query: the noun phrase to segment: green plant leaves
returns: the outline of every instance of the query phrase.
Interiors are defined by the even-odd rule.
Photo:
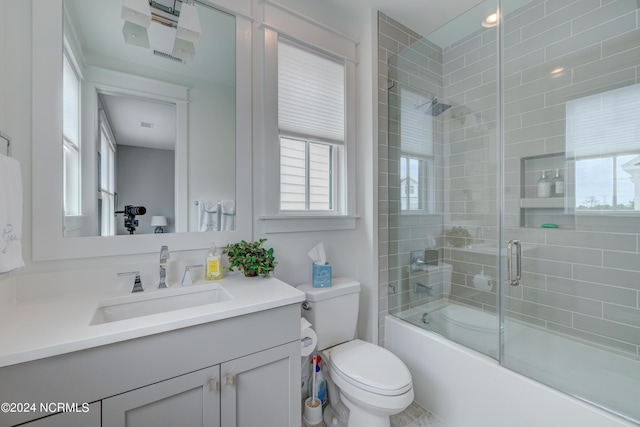
[[[242,271],[254,271],[259,275],[266,277],[269,273],[273,272],[277,263],[275,260],[273,248],[266,248],[262,247],[263,243],[267,241],[264,237],[255,242],[247,242],[243,240],[238,243],[228,244],[223,253],[227,255],[229,260],[229,265],[226,269],[233,272],[235,268]]]

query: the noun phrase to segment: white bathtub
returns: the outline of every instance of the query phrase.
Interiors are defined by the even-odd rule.
[[[638,425],[563,393],[502,366],[494,359],[410,323],[390,315],[385,318],[385,346],[400,357],[412,372],[416,401],[452,427],[614,427]],[[570,388],[592,382],[597,394],[593,399],[609,400],[627,413],[640,410],[640,362],[605,352],[568,339],[520,324],[510,323],[507,329],[508,363],[529,375],[536,375],[544,382]],[[472,308],[456,305],[429,312],[430,324],[435,330],[444,326],[457,342],[471,339],[470,345],[485,345],[480,350],[493,356],[497,341],[496,332],[484,326],[497,325],[495,316]],[[540,367],[540,360],[532,360],[539,352],[530,351],[532,346],[545,348],[544,366]],[[420,323],[419,309],[412,309],[414,317],[408,319]],[[606,372],[600,366],[617,369],[618,375]],[[473,321],[466,326],[460,316],[466,316]],[[443,317],[455,317],[454,322],[443,323]]]

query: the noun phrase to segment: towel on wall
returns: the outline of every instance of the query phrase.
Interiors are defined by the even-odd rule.
[[[222,225],[221,229],[225,231],[231,231],[235,230],[235,219],[236,209],[234,200],[221,200],[221,219]]]
[[[0,275],[25,266],[22,256],[22,207],[23,197],[20,165],[18,161],[0,154]]]
[[[218,203],[209,200],[207,201],[199,201],[199,228],[198,226],[199,231],[214,231],[219,230],[218,225]]]

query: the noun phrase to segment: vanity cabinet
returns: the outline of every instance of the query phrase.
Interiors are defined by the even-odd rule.
[[[221,401],[222,405],[221,422],[222,427],[290,426],[299,426],[300,419],[291,419],[292,406],[299,406],[300,396],[299,375],[291,375],[290,368],[296,361],[299,367],[300,355],[300,346],[298,342],[277,347],[230,361],[221,365],[222,384],[221,389]]]
[[[87,414],[59,414],[36,420],[49,414],[27,413],[0,413],[0,426],[12,426],[31,421],[30,427],[56,426],[59,418],[65,427],[161,426],[166,425],[193,426],[254,427],[259,425],[285,427],[299,427],[301,417],[300,398],[300,304],[291,304],[284,306],[106,345],[0,368],[0,401],[27,402],[94,402],[89,413],[93,417],[89,422],[80,417]]]
[[[254,427],[259,425],[272,426],[291,426],[290,407],[295,398],[290,369],[295,353],[300,351],[298,343],[290,343],[226,362],[221,364],[144,387],[103,400],[102,405],[102,427],[153,427],[167,425],[186,427]]]
[[[206,426],[215,427],[220,426],[219,364],[215,366],[194,372],[134,390],[103,400],[102,405],[102,427],[144,427],[163,426],[202,427]]]

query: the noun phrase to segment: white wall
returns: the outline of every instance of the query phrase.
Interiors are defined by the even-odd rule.
[[[377,216],[373,208],[377,200],[376,183],[373,178],[377,170],[376,125],[372,111],[374,84],[377,80],[374,70],[375,28],[371,10],[365,10],[357,17],[337,13],[334,7],[288,0],[283,3],[320,22],[324,22],[360,42],[358,50],[359,62],[357,66],[358,93],[357,172],[357,212],[359,216],[356,229],[344,231],[267,234],[261,231],[260,221],[256,217],[255,212],[260,212],[259,197],[254,196],[254,239],[266,236],[269,245],[275,248],[279,265],[276,271],[276,276],[294,285],[311,281],[311,264],[306,252],[318,242],[324,243],[335,276],[352,276],[363,283],[363,293],[359,336],[369,340],[377,340],[377,308]],[[156,253],[139,255],[65,260],[61,262],[36,262],[32,261],[31,198],[31,131],[32,127],[31,64],[31,1],[16,2],[1,0],[3,13],[0,19],[0,55],[4,59],[0,72],[0,128],[15,139],[14,156],[21,162],[24,188],[23,251],[26,267],[20,274],[111,266],[141,262],[153,262],[157,257]],[[261,164],[261,156],[255,155],[252,160],[247,159],[247,168],[237,173],[253,174],[254,183],[270,165]],[[254,129],[254,153],[259,142],[259,129]],[[246,0],[232,6],[246,11]],[[197,251],[184,256],[199,255]]]

